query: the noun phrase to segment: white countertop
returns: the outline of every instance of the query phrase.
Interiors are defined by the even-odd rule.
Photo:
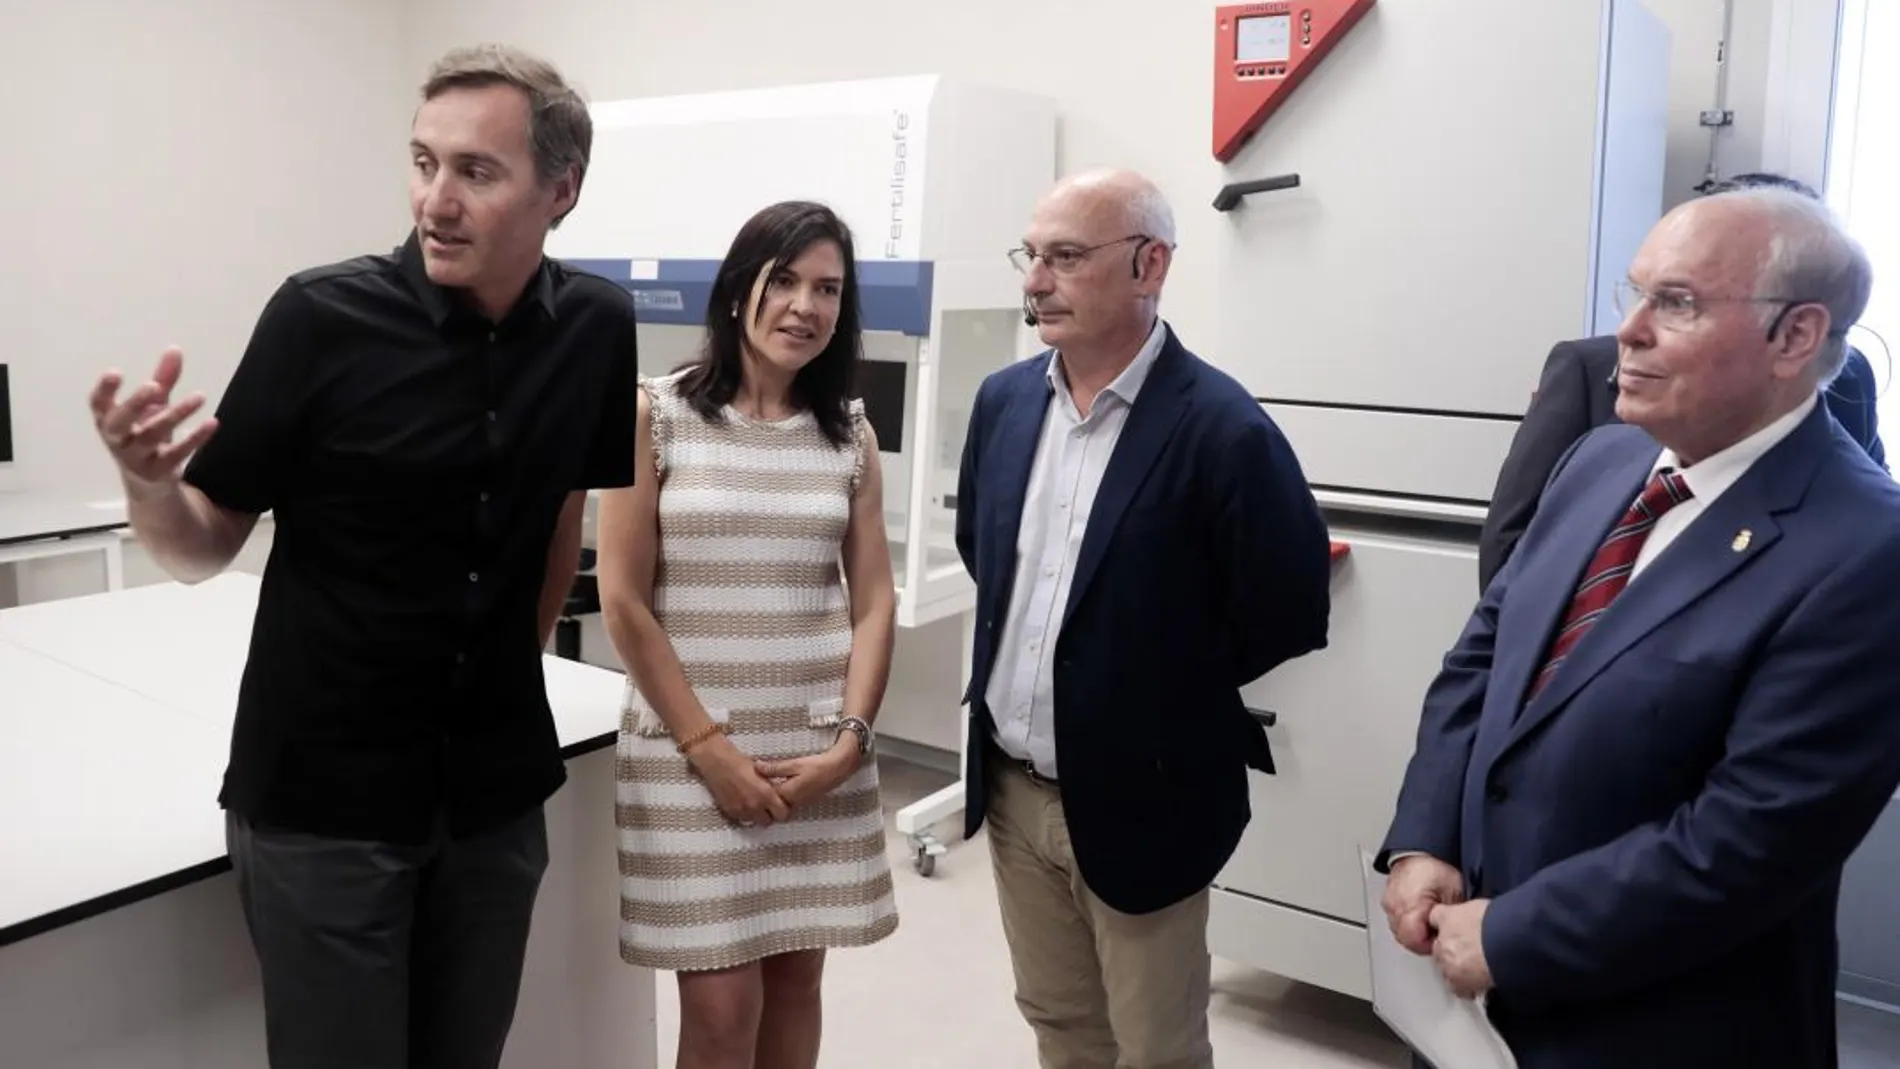
[[[0,945],[214,874],[225,865],[223,814],[216,803],[259,586],[258,577],[232,572],[194,586],[165,583],[0,610],[0,873]],[[607,744],[618,727],[622,677],[616,672],[548,656],[543,667],[560,743],[569,756]]]
[[[28,491],[0,491],[0,545],[124,527],[128,522],[123,501],[87,501]]]

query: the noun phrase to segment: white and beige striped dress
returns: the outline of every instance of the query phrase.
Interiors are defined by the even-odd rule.
[[[651,399],[654,453],[659,472],[659,547],[654,610],[702,704],[740,750],[757,759],[784,759],[821,752],[836,741],[852,635],[840,550],[862,469],[861,446],[832,447],[808,412],[772,423],[747,421],[728,406],[724,422],[705,421],[676,391],[677,373],[643,381]],[[876,770],[869,760],[832,795],[804,805],[785,823],[743,829],[724,816],[651,707],[628,680],[617,757],[622,957],[637,966],[680,971],[726,968],[795,950],[868,945],[890,934],[898,924]],[[855,402],[852,418],[862,444],[865,413]]]

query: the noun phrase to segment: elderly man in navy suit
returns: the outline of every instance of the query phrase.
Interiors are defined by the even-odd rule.
[[[966,828],[971,835],[986,821],[1019,1007],[1035,1033],[1043,1069],[1210,1069],[1208,888],[1249,822],[1248,768],[1272,770],[1266,734],[1244,706],[1238,690],[1279,664],[1325,645],[1329,611],[1329,537],[1289,443],[1246,389],[1187,350],[1156,310],[1173,251],[1172,213],[1153,183],[1128,172],[1088,172],[1063,181],[1042,200],[1013,259],[1024,273],[1025,311],[1051,350],[989,376],[976,396],[959,479],[956,542],[977,583]]]
[[[1749,189],[1692,201],[1668,214],[1641,247],[1621,296],[1618,423],[1591,431],[1558,463],[1535,519],[1484,596],[1425,698],[1421,727],[1379,863],[1390,874],[1384,907],[1398,940],[1435,961],[1456,992],[1480,995],[1523,1069],[1819,1069],[1836,1065],[1834,922],[1842,867],[1900,784],[1900,487],[1829,415],[1819,396],[1844,361],[1844,333],[1865,308],[1872,280],[1867,259],[1821,204],[1784,190]]]
[[[1559,342],[1550,351],[1534,393],[1501,466],[1479,539],[1479,584],[1481,592],[1501,568],[1538,509],[1539,498],[1555,464],[1578,438],[1596,426],[1616,422],[1618,339],[1614,334]],[[1822,394],[1822,403],[1878,464],[1885,466],[1885,453],[1878,429],[1879,388],[1875,372],[1867,357],[1848,345],[1843,366]],[[1784,176],[1755,171],[1714,184],[1712,193],[1762,187],[1785,188],[1817,200],[1820,196],[1808,185]]]

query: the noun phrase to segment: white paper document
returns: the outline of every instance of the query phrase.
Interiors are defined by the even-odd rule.
[[[1409,1046],[1439,1069],[1516,1069],[1516,1060],[1489,1020],[1480,1001],[1462,999],[1453,992],[1432,958],[1415,954],[1398,944],[1386,920],[1381,903],[1387,878],[1375,870],[1373,855],[1361,850],[1374,1011]]]

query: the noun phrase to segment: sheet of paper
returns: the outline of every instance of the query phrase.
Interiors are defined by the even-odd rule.
[[[1373,867],[1374,855],[1361,850],[1364,879],[1374,1011],[1410,1047],[1440,1069],[1516,1069],[1516,1060],[1487,1017],[1482,1002],[1459,998],[1451,989],[1430,957],[1413,954],[1398,943],[1385,919],[1381,903],[1387,879]]]

